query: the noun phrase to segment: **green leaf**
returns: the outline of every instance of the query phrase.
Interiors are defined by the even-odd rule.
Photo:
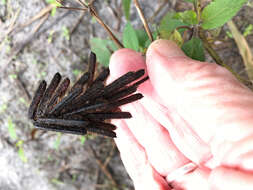
[[[196,12],[192,10],[188,10],[188,11],[181,12],[177,12],[173,17],[175,19],[181,20],[182,22],[190,25],[194,25],[198,24],[197,16]]]
[[[140,47],[144,48],[147,40],[149,40],[149,38],[145,30],[141,29],[137,29],[139,30],[135,30],[138,40],[139,44]]]
[[[123,33],[123,44],[125,48],[134,49],[132,50],[138,51],[139,49],[139,44],[137,35],[134,29],[129,22],[128,22],[125,27]]]
[[[253,29],[253,25],[251,24],[249,24],[245,29],[243,33],[244,38],[245,37],[251,34],[252,34]]]
[[[60,180],[56,178],[52,178],[54,179],[51,179],[51,183],[58,185],[63,185],[65,183]]]
[[[65,26],[63,26],[62,29],[62,34],[64,38],[68,41],[70,40],[70,34],[68,28]]]
[[[21,140],[20,140],[16,143],[16,147],[18,147],[18,154],[20,159],[25,163],[27,162],[27,158],[24,153],[23,145],[23,141]]]
[[[233,37],[232,33],[230,31],[226,31],[226,35],[230,38],[232,39]]]
[[[111,54],[111,53],[108,48],[107,46],[109,42],[107,41],[109,40],[106,40],[98,38],[92,38],[90,41],[91,46],[91,50],[95,53],[99,62],[100,63],[105,66],[108,67]]]
[[[85,141],[86,141],[86,137],[85,136],[81,136],[80,139],[82,145],[84,145]]]
[[[202,23],[201,27],[202,26],[205,29],[211,29],[219,27],[223,25],[228,21],[234,16],[236,15],[236,14],[240,9],[243,5],[243,4],[247,2],[249,0],[215,0],[205,7],[201,15]]]
[[[176,18],[172,18],[175,16],[175,13],[168,12],[162,19],[161,21],[158,29],[160,37],[165,39],[169,39],[170,35],[176,28],[180,26],[184,26],[189,25]],[[179,29],[178,31],[181,33],[186,29]]]
[[[185,0],[183,1],[194,3],[195,0]]]
[[[160,22],[160,27],[162,25],[166,25],[173,17],[175,14],[176,13],[171,12],[167,12],[163,18],[162,18]]]
[[[79,75],[83,72],[82,71],[78,69],[75,69],[72,71],[73,73],[76,77],[81,76]]]
[[[173,19],[171,19],[171,20],[166,23],[167,24],[160,25],[159,30],[160,36],[165,39],[168,39],[170,35],[176,28],[180,26],[183,26],[188,25],[179,20]],[[183,30],[177,30],[180,32]]]
[[[53,9],[52,7],[51,16],[55,16],[56,12],[56,7],[54,7]]]
[[[130,16],[130,10],[131,0],[123,0],[123,9],[126,19],[129,20]]]
[[[171,40],[175,42],[179,47],[181,47],[183,43],[183,39],[180,33],[176,30],[174,30],[171,34],[169,38],[169,40]]]
[[[7,107],[7,103],[5,103],[1,105],[0,108],[0,113],[2,113],[6,111],[8,106]]]
[[[205,59],[204,51],[203,47],[202,42],[199,38],[193,37],[192,39],[187,42],[182,46],[182,50],[183,50],[185,54],[193,59],[201,61],[204,61]]]
[[[61,6],[61,4],[55,0],[46,0],[46,2],[52,5],[53,5],[52,11],[51,12],[51,16],[55,16],[56,12],[56,8],[59,6]]]
[[[11,119],[10,117],[8,120],[8,131],[10,136],[12,140],[16,140],[17,138],[15,127],[15,125]]]

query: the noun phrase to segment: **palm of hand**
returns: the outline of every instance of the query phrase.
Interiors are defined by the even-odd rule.
[[[247,171],[252,172],[253,164],[252,148],[253,138],[252,118],[253,112],[245,107],[253,104],[253,95],[248,89],[242,86],[232,77],[230,73],[214,64],[196,62],[185,57],[179,49],[172,43],[161,41],[152,45],[148,52],[146,64],[143,58],[138,54],[130,50],[122,50],[113,55],[110,67],[112,79],[130,70],[137,70],[141,68],[146,68],[151,80],[140,86],[139,90],[145,97],[139,102],[124,106],[122,110],[131,112],[134,118],[124,121],[112,121],[118,125],[116,142],[121,154],[122,159],[137,189],[209,189],[236,189],[238,184],[242,190],[241,181],[245,184],[244,189],[253,187],[253,175]],[[170,52],[171,57],[164,56],[161,51]],[[233,179],[233,183],[224,183],[223,179]],[[165,46],[157,51],[157,46]],[[245,98],[240,103],[240,96]],[[192,162],[196,164],[187,164]],[[184,166],[190,166],[190,169]]]

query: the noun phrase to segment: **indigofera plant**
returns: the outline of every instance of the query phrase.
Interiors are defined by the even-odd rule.
[[[215,0],[203,7],[200,0],[184,0],[192,4],[192,10],[188,10],[183,12],[168,12],[161,20],[159,24],[152,25],[154,29],[150,29],[149,25],[141,9],[141,6],[138,0],[133,1],[145,29],[134,29],[130,22],[130,9],[132,0],[123,0],[123,8],[127,21],[123,31],[122,39],[123,44],[98,14],[93,4],[95,0],[92,0],[88,3],[78,0],[80,7],[73,6],[67,6],[67,1],[56,0],[59,4],[58,8],[60,8],[77,11],[88,11],[93,17],[107,32],[111,39],[92,38],[90,41],[91,49],[94,53],[90,54],[89,70],[77,81],[69,91],[67,90],[71,81],[67,78],[61,82],[61,75],[57,72],[48,87],[46,89],[46,82],[42,81],[37,89],[29,110],[29,118],[33,120],[33,124],[38,128],[82,135],[87,133],[87,131],[94,132],[107,136],[112,137],[116,136],[115,132],[116,126],[106,121],[109,119],[122,119],[130,118],[131,114],[127,112],[121,112],[119,106],[136,101],[142,98],[141,93],[134,94],[140,84],[147,80],[148,77],[140,79],[144,74],[144,70],[140,70],[135,72],[129,72],[108,85],[105,85],[104,82],[109,74],[109,69],[105,69],[95,80],[94,75],[96,60],[96,55],[101,64],[107,67],[109,63],[111,52],[121,48],[129,48],[142,53],[145,57],[146,50],[152,41],[159,38],[174,40],[190,58],[202,61],[205,61],[204,47],[216,63],[227,68],[242,82],[248,82],[241,78],[227,65],[222,60],[209,43],[206,36],[211,30],[216,29],[222,26],[234,16],[248,0]]]
[[[110,119],[125,119],[133,117],[129,112],[122,112],[118,107],[138,100],[142,98],[142,94],[138,93],[134,94],[140,84],[146,81],[148,77],[141,78],[144,74],[144,70],[139,70],[135,72],[129,72],[107,85],[104,84],[109,74],[109,68],[104,69],[94,80],[94,75],[96,63],[96,55],[91,52],[89,62],[89,70],[81,76],[77,82],[68,90],[71,81],[66,77],[63,81],[60,74],[56,73],[48,86],[45,81],[42,81],[36,91],[28,112],[28,117],[32,120],[35,127],[40,129],[81,135],[85,135],[87,131],[96,133],[110,137],[117,137],[115,132],[116,126],[106,121]]]

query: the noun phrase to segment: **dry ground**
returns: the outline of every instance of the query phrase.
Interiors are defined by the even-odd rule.
[[[89,39],[93,37],[107,37],[105,31],[86,14],[68,40],[64,34],[64,28],[71,32],[75,27],[82,13],[63,10],[57,10],[55,16],[49,16],[43,25],[34,33],[41,19],[19,30],[15,29],[11,32],[13,21],[20,26],[37,14],[49,4],[42,0],[25,1],[19,0],[0,0],[0,7],[0,123],[0,190],[7,190],[68,190],[82,190],[117,189],[133,189],[133,185],[122,164],[117,150],[112,140],[97,136],[86,138],[84,144],[79,136],[67,135],[61,135],[51,132],[44,133],[39,131],[34,133],[33,126],[27,118],[27,109],[35,89],[41,79],[50,80],[55,73],[59,72],[73,80],[80,76],[80,72],[86,69],[87,57],[89,50]],[[119,4],[120,0],[114,1],[96,1],[95,6],[106,23],[112,27],[116,33],[120,34],[125,23]],[[225,41],[216,48],[224,61],[231,64],[238,72],[243,73],[243,62],[232,39],[227,39],[224,31],[228,29],[225,25],[221,36]],[[249,23],[253,24],[253,8],[244,7],[234,19],[239,28],[242,32]],[[159,20],[164,13],[169,10],[183,10],[188,8],[189,4],[176,0],[168,2],[157,16],[155,21]],[[151,17],[159,7],[162,1],[147,1],[140,1],[147,17]],[[136,29],[142,25],[137,15],[136,10],[132,6],[131,20]],[[24,152],[23,159],[27,159],[26,163],[22,160],[22,153],[18,153],[21,149],[16,145],[18,141],[23,142],[21,146]],[[11,138],[11,133],[7,130],[14,126],[17,138]],[[253,47],[253,35],[249,35],[247,39],[251,47]],[[117,17],[113,14],[113,10],[119,13]],[[106,170],[102,169],[106,160]],[[47,41],[51,38],[51,42]]]

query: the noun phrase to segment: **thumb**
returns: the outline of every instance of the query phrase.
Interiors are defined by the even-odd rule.
[[[226,162],[233,165],[247,166],[234,158],[243,155],[252,155],[253,148],[252,144],[253,138],[253,130],[252,126],[253,122],[253,95],[251,91],[239,83],[229,71],[215,64],[203,62],[195,61],[185,56],[175,43],[164,40],[158,40],[151,44],[147,53],[147,68],[152,85],[159,96],[167,107],[173,107],[188,125],[204,142],[209,144],[213,155],[219,162]],[[233,161],[229,160],[229,155],[235,145],[239,151],[233,150]],[[240,148],[240,142],[244,141],[243,152]],[[250,160],[248,158],[244,160]],[[246,145],[248,141],[248,146]]]

